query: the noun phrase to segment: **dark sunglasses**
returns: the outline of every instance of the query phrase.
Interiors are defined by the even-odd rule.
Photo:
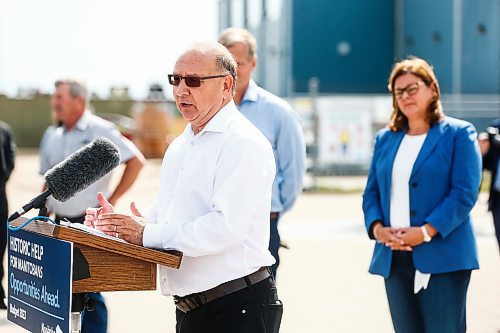
[[[224,74],[209,76],[200,76],[202,77],[194,76],[188,76],[184,77],[180,75],[173,74],[169,74],[168,76],[168,80],[171,85],[175,86],[179,86],[180,83],[183,78],[185,82],[185,84],[189,87],[200,87],[203,80],[225,77],[226,76],[230,74]]]

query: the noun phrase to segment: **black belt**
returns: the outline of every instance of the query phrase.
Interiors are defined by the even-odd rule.
[[[280,213],[278,212],[271,212],[270,215],[270,219],[279,219]]]
[[[63,221],[68,220],[69,222],[76,223],[84,223],[86,214],[83,215],[74,217],[68,217],[57,215],[55,216],[55,220],[56,224],[60,224],[60,221]]]
[[[184,297],[174,296],[174,303],[179,310],[185,313],[194,310],[202,305],[212,301],[216,299],[230,294],[243,289],[247,287],[258,283],[272,276],[268,267],[262,267],[257,271],[244,277],[229,281],[206,291],[185,296]]]

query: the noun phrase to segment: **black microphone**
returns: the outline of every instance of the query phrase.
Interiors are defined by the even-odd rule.
[[[120,154],[117,146],[108,139],[103,137],[99,137],[92,142],[73,153],[64,160],[46,172],[44,176],[47,189],[9,217],[9,222],[14,220],[33,208],[41,208],[44,204],[48,196],[52,195],[56,200],[64,202],[71,198],[77,193],[85,189],[108,173],[120,164]]]

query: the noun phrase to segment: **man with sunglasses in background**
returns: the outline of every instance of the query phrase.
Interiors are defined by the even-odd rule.
[[[227,49],[214,41],[194,45],[177,60],[172,74],[168,75],[177,107],[188,124],[183,133],[170,144],[165,154],[161,170],[159,194],[151,209],[142,215],[131,205],[132,216],[115,213],[113,207],[98,193],[101,209],[87,209],[86,224],[134,244],[157,249],[176,248],[184,253],[179,270],[160,266],[160,284],[163,295],[173,295],[176,306],[176,333],[214,332],[219,333],[247,332],[260,333],[278,333],[283,310],[269,266],[275,262],[268,249],[269,233],[268,222],[275,165],[271,146],[262,133],[237,110],[233,100],[237,64]]]
[[[278,222],[284,213],[291,209],[302,190],[305,171],[305,143],[301,126],[296,115],[287,102],[260,87],[251,79],[252,73],[256,67],[257,59],[257,44],[253,35],[245,29],[235,28],[229,28],[221,33],[218,41],[230,51],[238,64],[238,77],[234,100],[239,111],[248,119],[264,134],[272,145],[276,162],[276,176],[273,184],[272,201],[270,216],[270,240],[269,249],[277,262],[271,267],[275,278],[280,261],[279,249],[282,245],[278,229]]]

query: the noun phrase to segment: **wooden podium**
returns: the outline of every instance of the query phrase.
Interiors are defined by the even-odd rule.
[[[73,271],[84,272],[77,274],[73,274],[73,281],[72,290],[73,294],[92,292],[125,291],[156,290],[157,264],[177,269],[181,266],[182,252],[175,250],[156,250],[124,242],[118,239],[109,238],[89,233],[75,228],[44,222],[33,221],[23,228],[23,230],[58,239],[72,242],[74,250]],[[23,217],[9,223],[17,227],[23,224],[27,219]]]

